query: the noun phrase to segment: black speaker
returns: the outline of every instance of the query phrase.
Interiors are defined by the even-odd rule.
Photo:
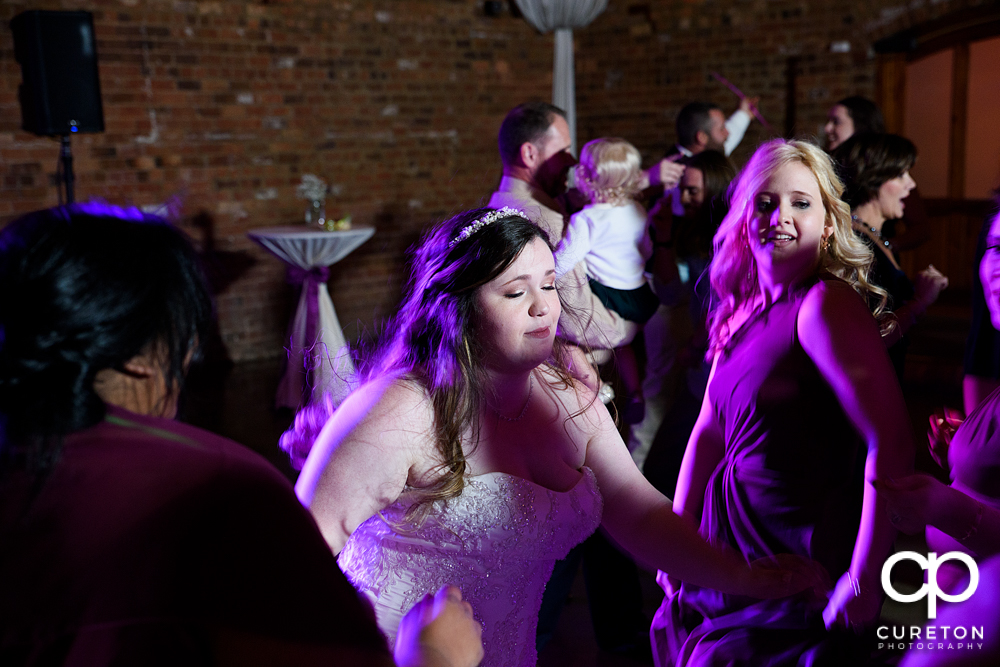
[[[14,55],[22,70],[22,83],[19,88],[19,97],[22,113],[22,129],[38,135],[67,135],[78,132],[104,132],[104,122],[98,74],[96,47],[92,14],[84,11],[51,11],[31,10],[15,16],[10,23],[14,39]]]

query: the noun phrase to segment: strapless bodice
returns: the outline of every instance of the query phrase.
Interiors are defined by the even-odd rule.
[[[372,601],[380,626],[392,645],[400,618],[423,596],[448,583],[459,586],[485,628],[483,635],[486,656],[482,664],[508,667],[535,665],[535,630],[543,591],[555,561],[566,556],[570,549],[590,535],[601,522],[602,501],[593,472],[585,467],[577,484],[566,492],[556,492],[519,477],[498,472],[469,477],[460,496],[432,503],[424,520],[417,526],[408,524],[403,517],[415,498],[412,491],[405,492],[398,501],[362,524],[351,536],[338,559],[341,568],[356,587]]]

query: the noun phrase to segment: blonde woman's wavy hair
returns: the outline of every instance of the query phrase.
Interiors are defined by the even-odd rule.
[[[714,237],[714,256],[710,266],[710,277],[714,301],[709,320],[709,359],[724,348],[729,338],[728,321],[743,304],[756,298],[759,292],[757,268],[749,243],[748,228],[755,211],[756,196],[776,171],[790,163],[801,163],[811,170],[817,181],[826,215],[826,220],[833,228],[828,245],[821,246],[819,270],[828,272],[848,282],[866,301],[885,335],[895,324],[885,311],[888,293],[867,279],[875,257],[870,248],[853,233],[850,208],[841,199],[844,188],[827,154],[813,143],[775,139],[760,146],[731,186],[731,207]]]
[[[581,152],[579,164],[575,168],[576,185],[591,203],[606,203],[620,205],[634,199],[641,189],[642,172],[641,167],[641,157],[638,150],[626,140],[612,137],[595,139],[585,144]]]

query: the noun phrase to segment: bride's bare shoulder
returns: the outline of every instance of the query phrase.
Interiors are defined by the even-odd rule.
[[[433,406],[426,388],[417,379],[401,374],[388,374],[374,378],[363,384],[346,399],[337,412],[354,415],[361,421],[421,428],[429,426],[433,419]]]
[[[547,364],[539,367],[536,372],[552,396],[561,416],[580,429],[588,432],[598,429],[611,418],[607,410],[591,389],[578,380],[560,372]]]

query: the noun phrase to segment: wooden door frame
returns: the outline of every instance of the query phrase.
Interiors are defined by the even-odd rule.
[[[944,17],[896,33],[875,42],[876,62],[876,102],[882,109],[887,132],[902,133],[905,110],[907,64],[946,49],[953,49],[952,92],[949,140],[948,201],[964,201],[969,67],[969,43],[1000,36],[1000,6],[993,5],[956,11]]]

